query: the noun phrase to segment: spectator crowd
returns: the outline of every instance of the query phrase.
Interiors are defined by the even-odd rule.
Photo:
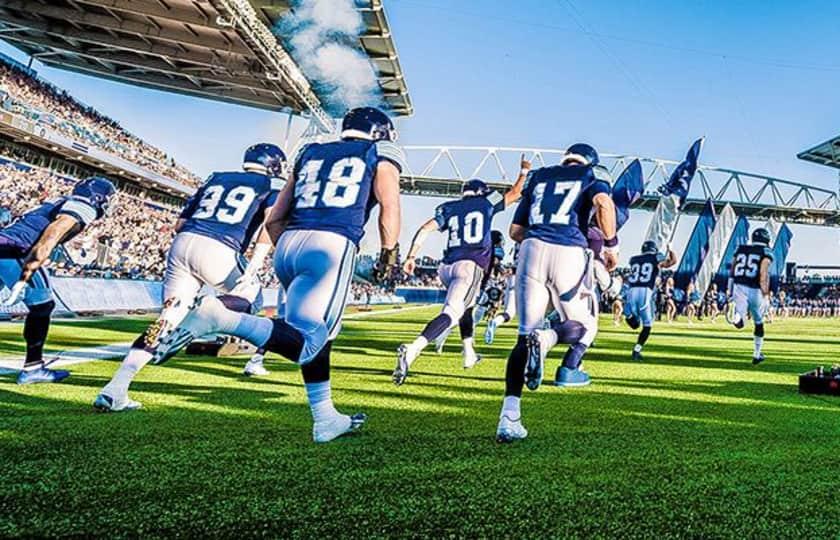
[[[200,179],[165,153],[122,128],[120,124],[77,100],[64,91],[41,79],[31,71],[7,61],[0,54],[0,109],[24,117],[40,126],[51,129],[81,144],[99,148],[149,170],[187,185],[197,186]]]

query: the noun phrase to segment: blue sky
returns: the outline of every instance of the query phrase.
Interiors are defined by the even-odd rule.
[[[516,1],[386,0],[386,7],[416,110],[414,117],[400,121],[401,143],[557,147],[584,140],[604,152],[679,159],[696,136],[707,136],[700,163],[753,171],[837,189],[837,171],[796,160],[796,152],[840,133],[840,113],[835,95],[840,83],[840,64],[835,54],[840,46],[836,23],[840,18],[840,4],[834,2],[720,1]],[[259,140],[282,141],[286,117],[273,113],[131,87],[35,65],[43,75],[166,150],[201,174],[237,166],[244,146]],[[795,226],[791,259],[799,262],[840,264],[839,231]],[[407,247],[416,226],[430,216],[439,199],[412,200],[407,204],[402,244]],[[622,237],[625,260],[640,242],[651,215],[636,211]],[[675,242],[679,248],[694,220],[683,219]],[[496,228],[506,229],[509,213],[497,218]],[[442,244],[439,238],[429,242],[432,255]]]

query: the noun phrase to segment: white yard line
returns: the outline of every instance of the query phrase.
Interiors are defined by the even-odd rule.
[[[120,357],[125,355],[131,346],[131,342],[121,343],[62,351],[56,354],[45,353],[45,360],[57,358],[55,362],[51,363],[51,368]],[[357,319],[380,315],[384,315],[425,309],[433,305],[421,305],[363,312],[346,315],[343,319]],[[22,366],[23,360],[21,356],[0,357],[0,374],[18,372]]]
[[[117,358],[125,355],[131,346],[131,342],[127,342],[91,347],[62,351],[56,354],[44,353],[45,360],[49,361],[54,358],[58,359],[49,366],[54,367],[64,366],[98,360]],[[22,366],[23,360],[21,356],[8,356],[6,357],[0,357],[0,373],[17,372]]]
[[[384,310],[375,310],[367,312],[359,312],[343,316],[343,320],[349,320],[379,315],[391,314],[429,308],[435,304],[423,304],[425,305],[409,306],[410,307],[395,308]]]

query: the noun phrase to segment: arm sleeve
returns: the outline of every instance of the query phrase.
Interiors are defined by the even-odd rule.
[[[212,179],[214,175],[211,174],[207,179],[203,185],[199,187],[197,191],[188,199],[179,216],[179,219],[188,219],[194,212],[205,191],[205,187]]]
[[[76,199],[68,199],[63,203],[61,208],[58,213],[59,215],[64,214],[72,217],[84,227],[96,220],[98,214],[96,209],[86,202]]]
[[[401,148],[395,144],[389,141],[380,141],[376,143],[376,149],[378,160],[387,160],[394,164],[398,169],[400,173],[407,170],[407,166],[405,156]]]
[[[436,208],[435,212],[435,216],[434,218],[438,226],[438,230],[441,231],[445,230],[447,226],[447,218],[445,209],[444,205],[441,205]]]
[[[515,224],[525,227],[529,227],[530,201],[530,197],[523,196],[518,205],[515,212],[514,217],[512,221]]]
[[[602,180],[596,179],[587,189],[587,199],[592,200],[598,193],[605,193],[609,195],[611,193],[611,189],[608,183]]]
[[[497,191],[493,191],[486,196],[489,203],[493,210],[494,215],[504,210],[505,208],[503,195]]]

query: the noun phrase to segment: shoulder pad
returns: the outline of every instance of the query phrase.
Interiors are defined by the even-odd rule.
[[[394,164],[401,173],[407,169],[407,165],[405,156],[401,148],[392,142],[388,141],[379,141],[375,143],[377,155],[381,158],[386,159]]]
[[[596,180],[606,182],[612,186],[612,178],[608,170],[604,166],[600,165],[593,166],[592,173]]]

